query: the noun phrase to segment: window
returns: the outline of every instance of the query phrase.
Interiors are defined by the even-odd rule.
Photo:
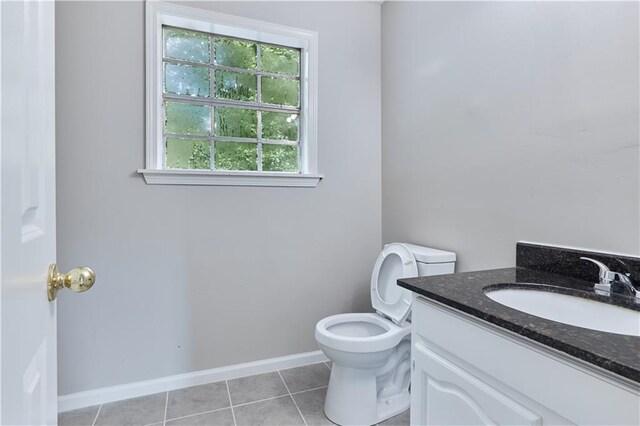
[[[147,145],[146,168],[141,170],[147,183],[176,184],[273,186],[315,186],[322,177],[317,172],[316,119],[316,73],[317,35],[313,32],[171,4],[149,1],[147,5]]]

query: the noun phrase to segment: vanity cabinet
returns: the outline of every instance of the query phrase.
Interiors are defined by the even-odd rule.
[[[413,303],[411,425],[537,425],[560,424],[640,425],[640,384],[609,372],[434,301],[415,295]]]

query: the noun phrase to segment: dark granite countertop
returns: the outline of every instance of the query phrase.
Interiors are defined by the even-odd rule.
[[[397,280],[399,285],[427,298],[431,299],[563,352],[636,382],[640,383],[640,337],[608,333],[564,324],[525,313],[498,303],[485,295],[485,288],[489,286],[499,286],[507,288],[526,288],[528,284],[536,284],[546,290],[573,295],[639,310],[640,306],[631,298],[618,296],[599,296],[593,289],[593,283],[566,276],[548,272],[519,267]]]

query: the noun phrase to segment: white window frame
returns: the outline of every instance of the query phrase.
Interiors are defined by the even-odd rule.
[[[147,1],[146,6],[146,162],[145,169],[139,169],[147,184],[198,185],[267,186],[315,187],[323,177],[318,171],[317,146],[317,72],[318,36],[316,32],[174,4],[157,1]],[[163,168],[163,54],[163,26],[169,26],[297,48],[301,50],[300,85],[301,94],[299,140],[299,173],[277,172],[197,170],[179,170]]]

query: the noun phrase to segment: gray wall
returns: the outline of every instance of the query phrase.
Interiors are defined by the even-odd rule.
[[[367,281],[382,241],[402,240],[454,250],[459,254],[458,271],[513,265],[515,241],[522,239],[638,254],[640,250],[639,205],[638,5],[633,3],[384,3],[382,7],[373,2],[310,3],[306,2],[200,2],[196,6],[318,31],[320,35],[319,158],[325,179],[314,189],[147,186],[134,171],[144,165],[144,11],[141,2],[61,2],[56,5],[58,221],[58,260],[63,270],[84,263],[98,271],[96,287],[82,296],[61,292],[59,303],[59,389],[62,394],[317,349],[312,332],[317,319],[334,313],[370,310]],[[380,150],[381,89],[383,101],[382,164]]]
[[[387,2],[382,5],[383,144],[383,241],[405,240],[455,251],[459,254],[458,271],[513,266],[515,241],[526,240],[586,247],[638,255],[640,250],[639,209],[639,78],[638,3],[545,2],[527,3],[489,2]]]
[[[147,186],[135,170],[144,166],[144,4],[127,2],[61,2],[56,4],[58,259],[63,270],[83,263],[95,269],[98,279],[92,291],[79,295],[62,292],[59,299],[59,390],[62,394],[318,349],[313,336],[316,321],[334,313],[369,310],[368,288],[371,268],[381,245],[380,68],[380,5],[373,3],[271,3],[197,3],[199,7],[319,31],[319,162],[326,177],[316,189]]]

